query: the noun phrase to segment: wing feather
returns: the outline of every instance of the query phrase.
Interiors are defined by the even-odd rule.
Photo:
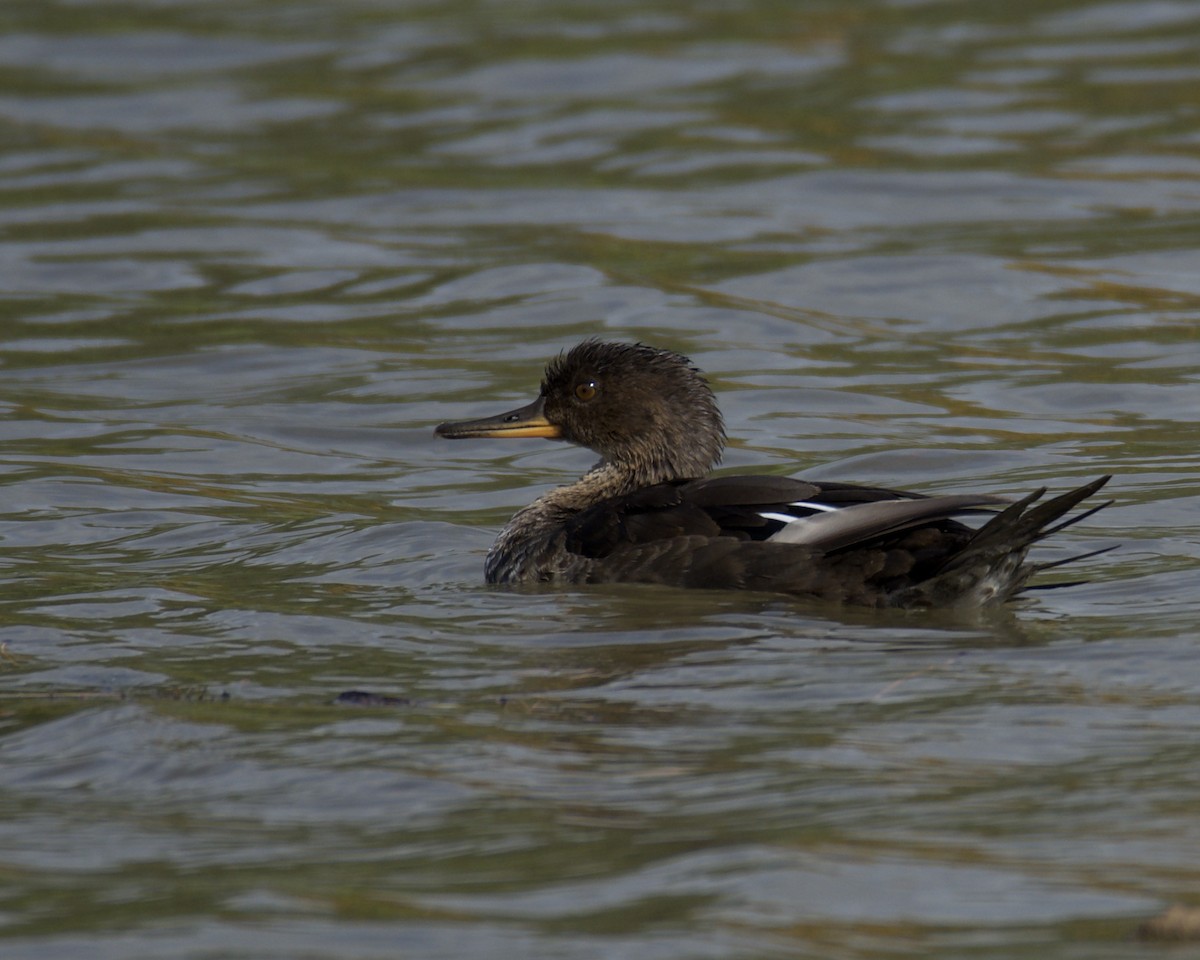
[[[951,495],[912,500],[886,500],[858,503],[834,511],[824,512],[788,523],[770,538],[770,542],[804,544],[829,552],[886,536],[923,524],[952,518],[958,515],[1005,503],[1003,499],[994,496]]]
[[[592,559],[604,558],[619,548],[679,538],[714,538],[799,544],[826,553],[891,535],[924,523],[948,520],[955,515],[1005,503],[1001,498],[986,496],[925,497],[907,492],[842,484],[817,484],[785,477],[747,475],[660,484],[603,501],[570,518],[566,524],[566,547],[572,554]]]

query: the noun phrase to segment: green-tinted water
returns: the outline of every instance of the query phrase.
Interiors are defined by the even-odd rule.
[[[1199,890],[1200,681],[1197,618],[1200,368],[1200,6],[1178,2],[584,4],[5,0],[0,39],[0,952],[5,959],[318,958],[1128,957],[1137,921]],[[1116,505],[1044,546],[1043,559],[1123,544],[1078,566],[1093,581],[979,621],[813,610],[782,600],[624,588],[512,594],[481,587],[482,556],[500,523],[538,491],[580,473],[589,454],[540,442],[437,444],[433,423],[504,409],[534,391],[545,359],[587,334],[640,339],[685,351],[711,374],[733,439],[726,466],[938,490],[1017,492],[1113,472]],[[349,688],[407,699],[379,710],[332,705]]]

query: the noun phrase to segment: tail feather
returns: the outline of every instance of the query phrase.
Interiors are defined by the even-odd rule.
[[[1030,546],[1091,516],[1113,502],[1101,503],[1073,516],[1062,519],[1069,511],[1101,489],[1112,477],[1106,475],[1039,504],[1047,489],[1041,488],[1006,507],[978,529],[965,546],[950,558],[935,575],[906,591],[898,598],[903,605],[941,605],[969,599],[977,603],[1000,602],[1011,598],[1024,589],[1028,581],[1035,573],[1101,554],[1113,548],[1109,547],[1046,563],[1026,563],[1025,558]],[[1044,589],[1067,584],[1049,584]]]
[[[1120,546],[1115,544],[1110,546],[1075,555],[1055,561],[1031,564],[1031,576],[1040,574],[1044,571],[1111,552]],[[1084,585],[1091,581],[1084,579],[1065,581],[1058,581],[1050,583],[1025,584],[1020,588],[1025,591],[1047,590]],[[1080,515],[1080,519],[1095,512],[1094,509]],[[1113,502],[1108,501],[1098,508],[1109,505]]]
[[[1072,526],[1077,523],[1090,517],[1105,508],[1112,505],[1115,501],[1109,500],[1100,503],[1083,512],[1074,515],[1054,526],[1043,530],[1034,538],[1035,542],[1045,539]]]
[[[1046,487],[1040,488],[1021,500],[1011,505],[978,530],[966,550],[993,539],[1003,540],[1011,547],[1025,546],[1061,530],[1101,509],[1105,504],[1097,506],[1075,518],[1071,518],[1054,527],[1049,526],[1082,501],[1093,495],[1111,479],[1111,475],[1104,475],[1085,485],[1057,496],[1037,506],[1031,506],[1045,494]]]
[[[1038,573],[1074,562],[1092,558],[1115,550],[1119,545],[1114,544],[1106,547],[1075,555],[1055,561],[1032,564],[1034,572]],[[1109,501],[1101,506],[1108,506],[1113,501]],[[1096,512],[1092,510],[1082,516]],[[1051,584],[1045,586],[1056,586],[1059,584]]]

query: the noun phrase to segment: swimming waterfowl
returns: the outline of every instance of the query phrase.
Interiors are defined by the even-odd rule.
[[[1044,487],[1014,502],[996,496],[975,494],[926,496],[908,491],[762,475],[707,476],[720,459],[726,439],[722,418],[709,384],[685,356],[648,345],[587,340],[548,363],[538,396],[531,404],[494,417],[439,425],[434,432],[443,438],[545,438],[565,440],[592,449],[601,459],[577,482],[551,490],[515,514],[500,533],[485,561],[485,580],[494,584],[639,582],[698,588],[751,589],[872,607],[926,607],[999,603],[1018,594],[1036,572],[1068,562],[1032,563],[1025,559],[1031,545],[1097,512],[1106,502],[1064,520],[1063,515],[1105,486],[1107,475],[1039,504]],[[975,529],[954,518],[983,512],[991,517]]]

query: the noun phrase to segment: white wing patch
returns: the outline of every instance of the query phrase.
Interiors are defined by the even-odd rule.
[[[790,506],[824,512],[833,512],[843,508],[824,504],[801,501],[789,504]]]
[[[787,524],[806,521],[811,518],[798,516],[788,513],[768,512],[764,511],[757,514],[765,519],[778,521]],[[840,508],[824,504],[802,501],[789,503],[788,506],[818,512],[831,513],[836,511]]]
[[[765,519],[770,520],[778,521],[786,524],[798,521],[803,519],[790,514],[767,512],[759,512],[759,516]]]
[[[819,504],[802,504],[820,511],[814,515],[787,523],[769,538],[771,542],[804,544],[827,550],[836,549],[869,539],[892,534],[917,526],[997,504],[996,498],[987,496],[949,495],[936,497],[912,499],[894,499],[856,503],[833,510]]]

